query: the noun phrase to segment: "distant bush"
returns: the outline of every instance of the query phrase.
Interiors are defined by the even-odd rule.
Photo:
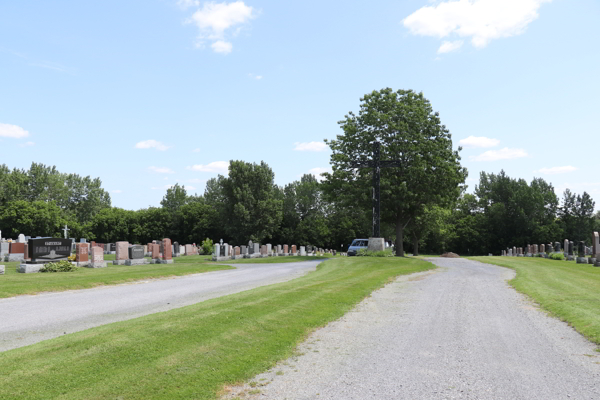
[[[387,250],[373,252],[366,249],[361,249],[357,252],[357,256],[370,257],[392,257],[394,256],[393,249],[391,248],[385,249]]]
[[[214,244],[212,240],[208,238],[206,238],[202,243],[201,247],[202,253],[200,254],[204,254],[208,255],[212,254],[214,248]]]
[[[78,270],[78,267],[65,260],[60,261],[48,263],[40,269],[40,272],[72,272]]]
[[[554,260],[564,260],[564,254],[562,253],[552,253],[551,255],[550,253],[550,258]]]

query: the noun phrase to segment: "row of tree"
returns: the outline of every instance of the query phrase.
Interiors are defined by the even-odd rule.
[[[385,166],[380,172],[381,218],[383,236],[396,241],[396,255],[403,256],[405,243],[412,252],[438,253],[450,250],[462,254],[497,254],[506,247],[555,241],[565,239],[590,241],[591,235],[598,223],[593,214],[595,204],[588,194],[577,195],[566,189],[560,204],[551,184],[537,178],[530,183],[501,174],[482,174],[473,194],[466,194],[467,171],[460,163],[460,148],[453,150],[451,135],[422,93],[386,88],[363,96],[358,114],[350,112],[340,123],[343,133],[330,141],[332,172],[324,174],[322,183],[310,174],[281,188],[274,183],[274,173],[266,163],[254,164],[238,161],[230,161],[228,177],[220,175],[208,181],[204,196],[189,196],[183,186],[176,185],[167,190],[160,207],[131,211],[111,207],[109,195],[102,189],[100,180],[59,173],[55,168],[33,163],[29,171],[0,168],[0,225],[6,236],[59,234],[62,226],[68,222],[72,237],[84,237],[104,242],[123,240],[142,243],[165,236],[183,243],[198,242],[206,238],[240,244],[250,241],[307,245],[343,249],[355,238],[370,237],[373,218],[373,168],[357,168],[358,163],[372,167]],[[374,142],[379,142],[381,164],[373,164]]]

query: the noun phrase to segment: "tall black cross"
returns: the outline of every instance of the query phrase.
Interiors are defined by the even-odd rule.
[[[351,168],[373,168],[373,237],[380,237],[380,168],[389,167],[400,167],[401,165],[400,161],[380,161],[380,142],[376,140],[373,144],[373,160],[364,162],[351,162]]]

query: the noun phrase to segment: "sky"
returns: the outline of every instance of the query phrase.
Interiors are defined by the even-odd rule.
[[[600,80],[600,3],[596,0],[494,0],[314,1],[290,2],[259,0],[211,2],[189,0],[0,1],[0,164],[27,170],[33,162],[56,166],[59,171],[100,178],[114,205],[129,210],[157,206],[171,184],[184,185],[189,194],[203,194],[206,180],[227,172],[228,161],[265,162],[274,170],[276,183],[282,186],[308,173],[318,174],[329,169],[330,150],[322,141],[343,133],[337,123],[350,111],[358,112],[362,95],[382,88],[421,90],[452,135],[454,147],[463,146],[461,163],[470,171],[467,183],[471,192],[478,182],[480,172],[497,173],[503,169],[509,176],[529,181],[538,176],[553,184],[560,198],[566,187],[579,194],[587,190],[600,210],[599,132],[598,127]]]

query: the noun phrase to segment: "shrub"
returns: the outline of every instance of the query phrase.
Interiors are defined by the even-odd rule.
[[[357,256],[370,257],[392,257],[394,256],[393,249],[391,248],[387,248],[386,250],[373,252],[374,251],[370,251],[367,249],[361,249],[357,252]]]
[[[202,249],[202,253],[205,254],[212,254],[214,248],[214,244],[212,240],[208,238],[206,238],[202,243],[201,247]]]
[[[72,272],[78,270],[78,267],[65,260],[60,261],[48,263],[40,269],[40,272]]]
[[[552,253],[550,256],[551,259],[556,260],[564,260],[564,254],[562,253]]]

